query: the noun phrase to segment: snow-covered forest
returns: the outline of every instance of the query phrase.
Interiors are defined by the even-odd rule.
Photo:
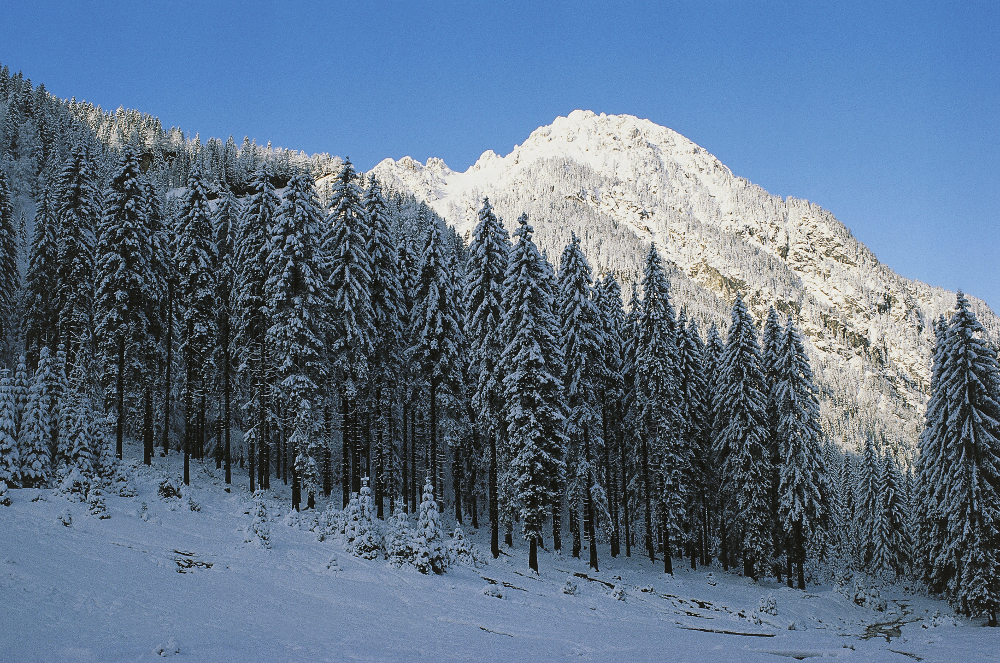
[[[461,235],[426,203],[339,158],[188,136],[142,113],[61,100],[4,67],[0,81],[0,501],[10,504],[9,490],[49,488],[80,496],[99,517],[106,492],[127,496],[136,470],[123,461],[126,445],[139,444],[146,467],[183,458],[177,483],[160,489],[182,491],[199,467],[214,465],[227,485],[244,477],[254,498],[246,542],[268,547],[265,490],[289,485],[290,509],[324,519],[357,557],[391,559],[429,573],[443,573],[454,559],[478,555],[459,540],[445,543],[439,520],[446,513],[458,527],[489,530],[493,559],[523,540],[529,547],[527,566],[537,573],[541,549],[585,559],[595,573],[612,558],[644,556],[670,574],[677,567],[712,567],[801,589],[859,574],[877,583],[910,582],[949,599],[960,613],[996,624],[999,593],[1000,378],[995,347],[963,294],[937,322],[930,400],[920,440],[887,440],[878,426],[857,426],[850,446],[831,422],[846,414],[821,410],[821,393],[796,318],[771,307],[761,325],[737,287],[722,319],[679,304],[661,247],[634,242],[641,270],[625,277],[612,260],[591,258],[609,247],[565,228],[558,256],[536,244],[534,207],[518,219],[500,218],[487,198],[477,200],[475,226]]]

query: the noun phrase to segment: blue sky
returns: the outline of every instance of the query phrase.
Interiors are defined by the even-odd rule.
[[[809,199],[832,211],[884,262],[901,274],[953,289],[961,288],[1000,308],[1000,2],[585,2],[228,2],[82,2],[5,3],[0,30],[0,61],[63,97],[75,96],[107,108],[134,107],[203,137],[247,136],[279,146],[348,156],[364,170],[386,157],[442,158],[455,170],[465,170],[487,148],[504,155],[536,128],[577,108],[637,115],[677,130],[717,156],[734,171],[776,194]]]

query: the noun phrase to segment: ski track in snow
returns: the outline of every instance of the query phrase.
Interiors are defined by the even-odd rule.
[[[155,489],[164,475],[179,476],[180,456],[175,454],[138,469],[138,497],[106,496],[110,520],[87,516],[87,507],[49,490],[11,490],[13,505],[0,511],[0,661],[152,661],[171,654],[190,661],[648,661],[776,661],[831,657],[860,661],[993,661],[1000,642],[1000,631],[973,625],[928,627],[930,614],[952,612],[943,602],[899,592],[883,594],[897,613],[878,613],[853,604],[830,587],[811,587],[806,593],[771,582],[755,583],[715,567],[691,572],[679,559],[672,579],[636,551],[631,559],[611,559],[606,545],[600,550],[602,571],[592,572],[584,559],[539,551],[540,577],[528,573],[524,542],[479,569],[459,565],[440,576],[425,576],[408,567],[397,570],[384,561],[366,561],[346,554],[337,536],[320,543],[313,532],[285,525],[289,488],[277,481],[269,494],[271,551],[243,543],[250,498],[242,475],[228,494],[213,463],[194,467],[192,483],[181,500],[158,499]],[[746,619],[768,593],[776,598],[777,616],[762,614],[760,625]],[[488,528],[468,536],[488,558]],[[503,590],[503,599],[484,594],[491,581]],[[614,599],[609,584],[625,587],[625,601]],[[67,527],[56,520],[68,507],[74,521]],[[578,585],[575,596],[562,592],[568,578]],[[188,509],[188,497],[201,505],[200,513]],[[148,504],[147,521],[139,517],[142,502]],[[326,568],[334,556],[340,570]],[[709,570],[718,582],[708,584]]]

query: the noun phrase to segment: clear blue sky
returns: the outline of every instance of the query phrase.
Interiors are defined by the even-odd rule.
[[[734,171],[776,194],[807,198],[832,211],[886,263],[901,274],[982,297],[998,310],[1000,297],[1000,2],[647,2],[308,2],[35,2],[4,2],[0,34],[0,61],[65,98],[73,95],[112,110],[121,105],[146,111],[201,137],[247,136],[279,146],[349,156],[363,170],[385,157],[443,158],[454,170],[466,170],[486,148],[505,155],[535,128],[577,108],[636,115],[675,129],[716,155]]]

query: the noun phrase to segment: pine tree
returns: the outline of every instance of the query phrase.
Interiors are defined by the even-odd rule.
[[[402,308],[403,304],[397,250],[391,234],[389,214],[379,181],[371,176],[364,200],[364,207],[369,220],[368,252],[371,262],[370,292],[375,335],[371,367],[373,408],[377,425],[376,444],[378,451],[378,462],[373,462],[372,471],[377,517],[383,518],[383,498],[392,477],[383,475],[382,466],[396,453],[390,448],[393,433],[392,418],[393,395],[398,384],[403,349]]]
[[[596,528],[597,500],[603,505],[606,501],[597,460],[603,453],[604,443],[601,433],[598,391],[605,368],[603,364],[604,340],[599,308],[595,305],[590,266],[583,254],[577,237],[574,232],[562,255],[559,274],[557,307],[560,325],[562,352],[564,360],[563,393],[567,409],[566,433],[569,441],[567,459],[569,504],[582,503],[586,534],[589,541],[589,565],[598,571]],[[576,519],[578,510],[574,507],[572,517]]]
[[[13,381],[7,369],[2,369],[0,373],[0,482],[10,488],[16,488],[20,486],[21,477],[20,472],[21,465],[16,436],[15,419],[15,399],[13,389]]]
[[[51,473],[51,458],[48,445],[51,435],[51,420],[50,416],[51,396],[49,389],[51,382],[46,378],[50,372],[48,365],[48,348],[43,348],[40,354],[40,372],[36,372],[29,388],[27,405],[24,411],[18,441],[21,464],[20,471],[22,486],[28,488],[42,487],[49,481]]]
[[[15,411],[15,427],[17,431],[17,439],[20,439],[20,434],[28,401],[29,387],[26,364],[26,357],[21,354],[15,371],[12,389],[14,397]]]
[[[724,570],[728,570],[730,562],[726,543],[728,539],[724,518],[719,518],[723,502],[721,493],[722,469],[725,464],[725,455],[727,451],[721,443],[722,423],[718,417],[722,404],[718,396],[719,386],[719,370],[725,349],[725,345],[720,336],[716,325],[713,321],[709,328],[705,345],[705,368],[707,395],[707,411],[709,455],[709,465],[706,479],[708,487],[709,529],[719,525],[718,536],[722,545],[720,552],[720,561],[723,565]]]
[[[770,457],[767,448],[766,396],[756,327],[741,298],[737,296],[732,313],[732,322],[719,371],[716,420],[721,427],[715,450],[716,456],[724,458],[721,474],[722,514],[726,527],[734,527],[738,536],[745,575],[755,580],[767,569],[771,548],[771,535],[768,498]]]
[[[153,274],[149,260],[151,241],[148,231],[147,219],[143,217],[145,192],[137,159],[133,150],[129,147],[122,153],[106,193],[106,205],[102,221],[98,254],[98,282],[95,306],[98,315],[97,334],[103,359],[105,385],[113,390],[116,419],[116,456],[121,459],[124,439],[126,377],[133,384],[142,373],[143,351],[149,341],[148,301],[151,297]]]
[[[622,374],[624,362],[622,332],[624,324],[624,312],[619,284],[613,275],[608,272],[597,286],[598,302],[604,340],[604,369],[599,390],[600,395],[602,436],[604,440],[605,464],[608,473],[609,497],[612,524],[611,541],[611,557],[618,557],[623,534],[626,541],[626,549],[630,552],[629,534],[630,530],[627,491],[626,456],[621,412],[625,409],[625,382]],[[619,512],[621,506],[621,518]]]
[[[467,271],[466,307],[469,315],[468,330],[471,356],[477,380],[473,401],[477,414],[476,423],[487,438],[489,446],[488,490],[491,527],[491,551],[495,559],[499,557],[498,452],[506,433],[502,424],[503,408],[503,386],[498,359],[502,351],[500,328],[504,316],[503,301],[503,284],[510,248],[509,237],[500,220],[493,211],[488,199],[484,198],[478,214],[478,222],[474,231]]]
[[[677,352],[679,383],[680,423],[680,437],[682,446],[690,450],[689,497],[686,510],[687,516],[686,534],[688,538],[692,569],[696,567],[696,560],[700,553],[703,564],[707,564],[706,554],[708,535],[709,481],[711,444],[710,437],[710,423],[708,413],[711,396],[705,371],[705,349],[695,319],[685,324],[686,313],[682,311],[677,327],[678,345]]]
[[[444,572],[448,565],[448,557],[443,545],[443,536],[439,522],[438,506],[435,499],[431,480],[429,476],[423,488],[423,492],[414,539],[415,548],[413,562],[416,568],[423,573],[433,572],[439,574]]]
[[[853,518],[853,538],[858,564],[864,568],[870,568],[875,552],[874,532],[875,521],[879,514],[879,485],[880,463],[870,433],[866,439],[859,464],[857,468],[856,508]]]
[[[323,248],[330,261],[328,290],[330,302],[331,336],[328,346],[332,369],[339,380],[341,391],[344,472],[342,477],[345,506],[348,492],[360,490],[360,446],[362,437],[358,437],[357,422],[363,419],[362,412],[354,411],[360,394],[368,378],[368,360],[374,350],[375,334],[371,295],[372,264],[368,248],[368,219],[363,206],[361,189],[351,162],[347,159],[331,187],[330,211],[327,217],[328,232],[324,239]]]
[[[506,314],[503,336],[512,340],[504,349],[500,360],[504,368],[504,384],[509,437],[512,451],[512,473],[516,481],[523,535],[529,542],[529,569],[538,572],[537,549],[546,512],[558,499],[565,466],[561,453],[566,446],[565,425],[565,407],[561,388],[562,362],[551,295],[545,283],[548,275],[541,256],[531,238],[533,231],[525,214],[519,218],[520,227],[514,233],[518,240],[512,250],[505,277],[503,302]]]
[[[20,278],[17,262],[19,241],[11,193],[6,174],[0,168],[0,347],[4,347],[16,330],[10,326],[15,317],[15,307]]]
[[[241,356],[240,367],[252,397],[246,408],[248,419],[252,424],[246,434],[249,463],[250,487],[253,491],[255,479],[263,489],[269,487],[268,462],[270,450],[267,429],[268,396],[267,353],[266,334],[271,325],[266,290],[271,227],[280,202],[274,191],[266,163],[252,177],[250,195],[243,205],[236,251],[236,264],[240,266],[235,285],[236,309],[239,319],[237,327],[237,341]]]
[[[56,307],[58,247],[56,229],[55,207],[50,184],[44,183],[36,210],[25,288],[25,344],[29,357],[37,361],[38,350],[43,346],[54,349],[58,333],[58,311]]]
[[[777,431],[779,417],[776,390],[780,380],[779,375],[782,356],[783,336],[776,311],[772,305],[768,311],[761,338],[762,361],[761,366],[764,377],[764,386],[766,397],[766,411],[767,423],[766,444],[770,455],[769,496],[769,515],[771,519],[773,568],[775,576],[780,583],[782,572],[779,556],[785,546],[783,525],[778,513],[780,499],[779,490],[781,469],[783,461]],[[786,562],[791,561],[786,554]]]
[[[233,321],[235,298],[234,294],[236,266],[235,257],[237,230],[241,210],[238,202],[230,191],[225,191],[221,197],[213,218],[218,256],[217,287],[218,319],[217,366],[221,368],[222,396],[222,428],[224,440],[221,459],[225,468],[225,480],[227,484],[232,483],[232,467],[231,434],[232,422],[231,399],[233,391],[232,369],[233,365]]]
[[[204,422],[206,418],[205,405],[208,390],[207,379],[210,367],[211,352],[216,336],[216,281],[217,254],[205,181],[197,163],[191,170],[187,182],[187,188],[178,219],[175,261],[179,278],[177,292],[182,347],[185,365],[184,400],[185,431],[184,438],[184,483],[189,486],[189,461],[192,454],[197,458],[203,457]]]
[[[100,195],[92,165],[82,148],[76,147],[59,175],[57,209],[59,245],[58,249],[57,285],[54,294],[58,316],[59,340],[67,346],[69,364],[75,366],[82,348],[89,354],[94,351],[94,300],[96,236],[101,217],[100,206]]]
[[[325,263],[321,242],[321,216],[313,182],[309,174],[299,173],[291,179],[284,201],[271,229],[267,292],[272,322],[267,340],[274,362],[278,396],[285,410],[291,413],[309,412],[314,417],[311,407],[303,408],[302,402],[315,403],[326,372],[323,340],[325,335],[323,270]],[[296,467],[315,463],[310,443],[304,447],[291,449],[295,458],[304,457],[293,466],[293,507],[298,509],[297,494],[300,478]],[[304,422],[302,426],[313,427],[313,422]]]
[[[946,419],[943,428],[942,455],[928,458],[929,463],[943,462],[943,468],[934,467],[930,473],[944,479],[939,493],[944,499],[929,510],[938,510],[946,522],[945,537],[931,571],[932,585],[943,585],[947,596],[967,615],[987,614],[990,625],[996,626],[996,614],[1000,597],[1000,560],[997,556],[1000,521],[1000,405],[1000,370],[995,349],[983,338],[985,330],[976,318],[963,294],[958,292],[956,311],[949,324],[938,388],[944,391]]]
[[[774,406],[776,419],[775,436],[781,460],[778,491],[778,517],[788,541],[787,551],[791,560],[797,564],[798,589],[806,589],[803,568],[808,540],[813,533],[826,526],[829,510],[829,490],[820,438],[819,407],[811,369],[797,331],[789,320],[779,349],[774,352],[778,360],[775,370]],[[788,585],[793,584],[790,575]]]
[[[460,352],[463,342],[463,336],[460,318],[439,220],[428,213],[424,217],[427,223],[424,245],[420,260],[418,288],[411,317],[412,333],[412,345],[408,351],[409,359],[417,369],[428,389],[429,409],[431,478],[435,493],[439,495],[440,471],[438,458],[439,398],[443,395],[457,397],[464,390]]]
[[[903,479],[891,454],[886,453],[881,460],[878,479],[877,510],[873,530],[873,549],[872,570],[888,580],[894,580],[902,576],[908,564],[907,553],[909,548]]]

